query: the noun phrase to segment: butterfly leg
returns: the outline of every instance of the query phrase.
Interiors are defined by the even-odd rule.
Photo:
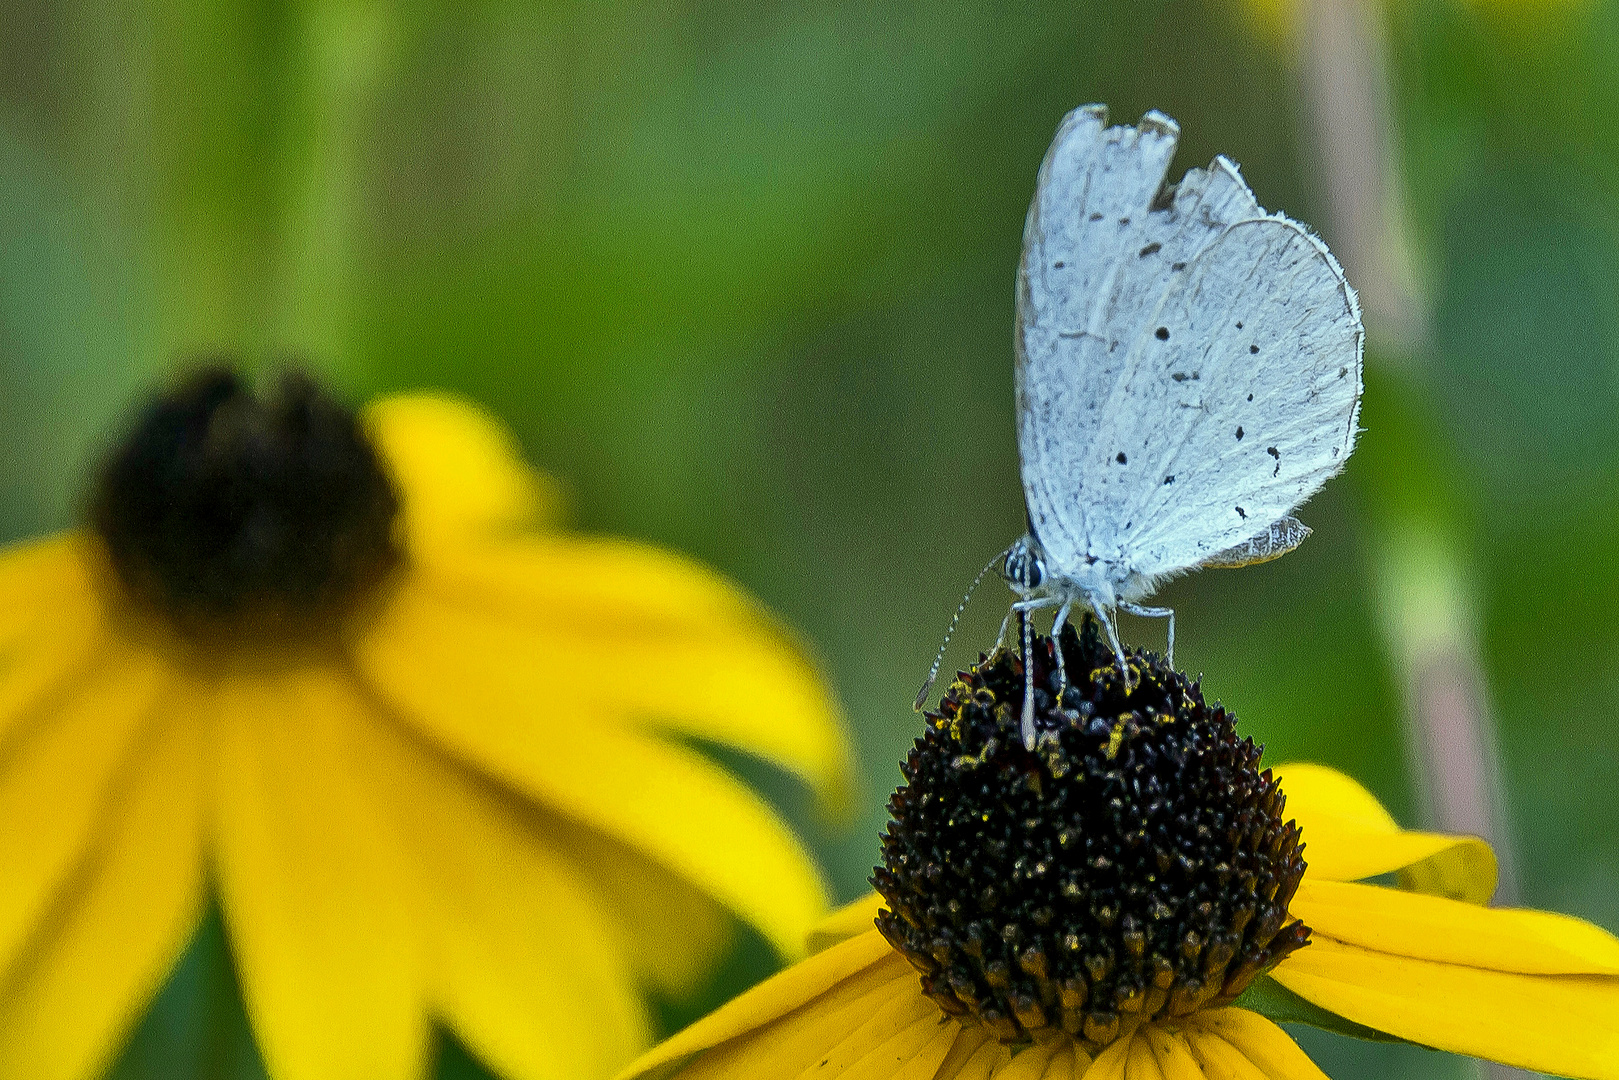
[[[1034,694],[1032,628],[1031,613],[1042,608],[1054,606],[1059,602],[1054,598],[1047,596],[1037,596],[1019,600],[1011,605],[1013,611],[1019,614],[1022,626],[1022,657],[1025,670],[1025,689],[1024,704],[1021,721],[1021,729],[1026,749],[1033,751],[1035,741],[1034,718]]]
[[[1174,668],[1174,653],[1175,631],[1174,610],[1166,607],[1148,607],[1122,601],[1118,607],[1132,614],[1145,617],[1160,617],[1168,619],[1167,640],[1167,652],[1166,659],[1169,666]]]
[[[1117,631],[1111,605],[1105,602],[1101,596],[1086,595],[1086,602],[1102,625],[1109,643],[1115,654],[1121,677],[1127,692],[1130,688],[1129,672],[1124,650]]]
[[[1061,644],[1061,632],[1066,624],[1074,601],[1070,600],[1063,603],[1054,619],[1051,634],[1058,676],[1057,700],[1059,710],[1068,686],[1064,656]]]

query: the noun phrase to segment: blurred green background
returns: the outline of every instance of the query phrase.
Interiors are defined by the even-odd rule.
[[[748,761],[729,759],[775,797],[820,853],[840,900],[862,893],[898,760],[919,726],[909,704],[960,593],[979,566],[1023,529],[1012,411],[1012,278],[1035,169],[1061,115],[1077,103],[1105,100],[1122,123],[1155,106],[1178,118],[1185,133],[1174,173],[1224,152],[1239,162],[1263,203],[1333,232],[1302,52],[1284,5],[1201,0],[973,5],[925,2],[174,2],[6,0],[0,12],[0,541],[72,522],[86,469],[133,398],[179,361],[225,352],[263,370],[292,359],[324,373],[354,400],[399,387],[441,386],[469,393],[514,425],[533,461],[563,481],[578,527],[646,538],[694,553],[747,584],[812,642],[846,703],[865,776],[858,820],[847,829],[820,820],[802,790]],[[1273,761],[1312,758],[1352,771],[1411,824],[1424,813],[1402,733],[1401,681],[1377,603],[1379,546],[1402,513],[1440,529],[1472,582],[1478,651],[1499,730],[1506,833],[1515,841],[1523,901],[1619,925],[1619,3],[1465,4],[1459,0],[1383,6],[1393,158],[1429,334],[1419,345],[1371,342],[1362,450],[1303,514],[1316,536],[1280,563],[1183,579],[1160,595],[1180,613],[1178,659],[1239,714]],[[216,919],[205,927],[117,1068],[122,1077],[258,1075]],[[1471,1064],[1413,1048],[1362,1044],[1306,1031],[1300,1037],[1333,1077],[1468,1076]],[[677,1025],[773,969],[763,945],[744,937],[699,1000],[664,1003],[664,1023]],[[991,641],[1006,598],[993,582],[967,618],[949,662],[961,666]],[[443,1076],[483,1075],[461,1049],[444,1046]],[[1127,620],[1127,636],[1159,648],[1162,624]]]

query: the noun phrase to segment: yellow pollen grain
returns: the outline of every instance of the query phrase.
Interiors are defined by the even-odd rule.
[[[1114,760],[1124,740],[1124,722],[1121,720],[1115,723],[1111,731],[1105,753],[1107,760]]]

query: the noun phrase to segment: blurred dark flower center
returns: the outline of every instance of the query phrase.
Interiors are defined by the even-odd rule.
[[[1305,869],[1297,826],[1282,819],[1284,798],[1270,772],[1258,770],[1262,748],[1236,735],[1234,715],[1204,701],[1199,685],[1146,653],[1131,656],[1133,686],[1126,691],[1113,656],[1088,616],[1080,634],[1067,628],[1061,642],[1071,683],[1059,708],[1052,639],[1035,637],[1037,740],[1033,753],[1023,748],[1019,713],[1025,688],[1021,660],[1013,649],[982,662],[954,683],[902,767],[906,783],[895,792],[874,884],[887,903],[876,925],[921,973],[924,989],[947,1013],[979,1022],[1003,1041],[1016,1043],[1058,1026],[1094,1052],[1153,1018],[1181,1016],[1233,1000],[1262,972],[1308,941],[1309,928],[1288,918],[1288,905]]]
[[[250,628],[276,629],[338,614],[384,578],[400,557],[393,534],[399,500],[353,412],[336,403],[304,376],[286,375],[270,398],[262,400],[230,370],[209,367],[151,403],[104,466],[91,506],[91,524],[105,541],[115,570],[129,592],[185,628],[216,629],[222,620]]]

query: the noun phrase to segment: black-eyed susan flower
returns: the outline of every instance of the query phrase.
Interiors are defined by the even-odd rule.
[[[823,883],[800,844],[757,796],[682,742],[687,736],[741,748],[789,769],[835,800],[847,774],[846,744],[822,681],[766,615],[717,575],[640,543],[569,535],[547,528],[553,499],[501,430],[471,407],[437,395],[385,398],[357,418],[297,378],[263,402],[227,372],[204,372],[155,405],[108,463],[92,504],[91,527],[12,548],[0,561],[0,1077],[83,1079],[103,1068],[192,935],[211,891],[222,909],[255,1036],[275,1080],[414,1077],[424,1073],[432,1023],[446,1024],[495,1068],[514,1078],[597,1078],[624,1064],[649,1038],[641,988],[688,988],[722,943],[730,910],[791,955],[824,910]]]
[[[824,950],[743,995],[642,1057],[620,1080],[680,1075],[684,1080],[1074,1080],[1319,1080],[1322,1073],[1271,1018],[1309,1021],[1352,1034],[1400,1039],[1570,1077],[1619,1079],[1619,940],[1591,924],[1550,913],[1482,907],[1494,888],[1495,858],[1479,839],[1403,831],[1369,794],[1337,771],[1308,765],[1260,771],[1260,749],[1235,734],[1233,717],[1160,661],[1133,655],[1129,690],[1092,625],[1064,637],[1067,673],[1090,672],[1057,701],[1049,640],[1036,649],[1038,736],[1032,753],[1020,738],[1021,666],[1011,655],[993,656],[954,684],[905,763],[874,882],[880,895],[843,909],[818,931]],[[1400,886],[1363,883],[1386,876]]]

